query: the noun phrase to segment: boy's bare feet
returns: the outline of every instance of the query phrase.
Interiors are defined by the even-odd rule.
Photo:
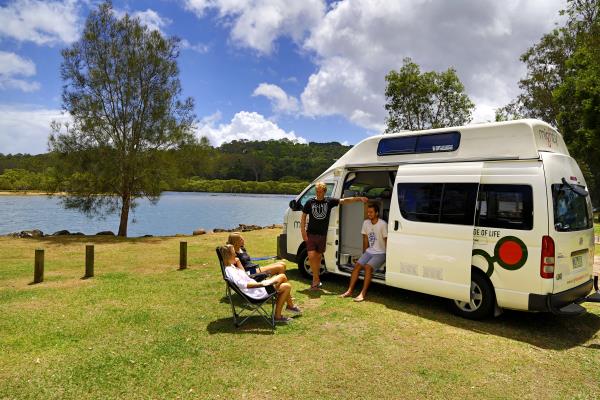
[[[353,294],[349,291],[347,291],[343,293],[338,297],[344,298],[347,297],[349,297]]]

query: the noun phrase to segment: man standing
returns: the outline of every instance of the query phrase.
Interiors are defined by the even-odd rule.
[[[319,290],[321,284],[319,275],[321,260],[326,248],[326,240],[331,209],[341,204],[361,201],[365,203],[369,200],[365,197],[352,197],[340,199],[325,197],[327,187],[324,182],[317,182],[315,186],[316,194],[314,198],[308,200],[303,207],[300,227],[303,240],[305,241],[308,254],[310,267],[312,272],[313,278],[311,286],[311,290]],[[307,216],[309,216],[308,227],[306,222]]]
[[[375,204],[369,204],[367,210],[367,217],[369,218],[364,221],[361,232],[363,237],[363,254],[355,265],[352,273],[349,288],[339,297],[348,297],[352,295],[352,292],[357,282],[360,271],[363,267],[365,270],[364,283],[361,292],[353,301],[360,302],[364,300],[370,283],[372,279],[373,271],[378,268],[385,262],[387,237],[387,223],[379,218],[379,207]]]

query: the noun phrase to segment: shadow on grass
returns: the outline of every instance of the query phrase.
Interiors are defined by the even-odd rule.
[[[231,313],[231,309],[229,309],[229,317],[223,318],[210,322],[207,327],[208,334],[226,333],[243,334],[248,333],[265,335],[274,333],[272,329],[262,317],[258,315],[253,315],[240,327],[235,327]],[[240,297],[237,294],[232,297],[237,310],[242,310],[243,315],[240,317],[243,319],[251,313],[251,308],[241,301]],[[220,303],[230,305],[228,296],[222,296],[219,301]]]
[[[253,316],[246,321],[241,327],[237,327],[234,325],[232,317],[223,318],[212,321],[207,325],[207,330],[209,334],[242,334],[265,335],[273,335],[274,331],[267,324],[265,320],[258,316]]]
[[[366,301],[381,304],[391,309],[482,334],[505,337],[514,340],[527,343],[540,348],[558,350],[562,350],[580,346],[600,350],[600,345],[593,344],[585,346],[585,343],[597,335],[600,328],[600,317],[592,313],[587,313],[577,317],[564,317],[556,316],[550,313],[534,313],[506,310],[499,316],[481,321],[468,320],[452,314],[448,306],[449,300],[442,298],[378,284],[373,282],[370,287]],[[350,278],[337,275],[326,275],[323,280],[326,288],[335,295],[336,289],[340,294],[346,290]],[[308,282],[297,270],[290,269],[287,274],[290,279]],[[353,295],[357,295],[363,283],[359,281]]]

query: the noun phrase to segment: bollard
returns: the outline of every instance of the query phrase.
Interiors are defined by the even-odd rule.
[[[33,283],[39,283],[43,282],[44,272],[44,249],[36,249],[35,251],[34,274],[34,278]]]
[[[187,242],[182,241],[181,243],[180,241],[180,258],[179,269],[182,270],[187,268]]]
[[[94,276],[94,245],[86,245],[85,262],[85,273],[84,278],[90,278]]]

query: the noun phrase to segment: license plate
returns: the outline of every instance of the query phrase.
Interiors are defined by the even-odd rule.
[[[583,267],[583,255],[573,256],[572,259],[573,269],[577,269]]]

